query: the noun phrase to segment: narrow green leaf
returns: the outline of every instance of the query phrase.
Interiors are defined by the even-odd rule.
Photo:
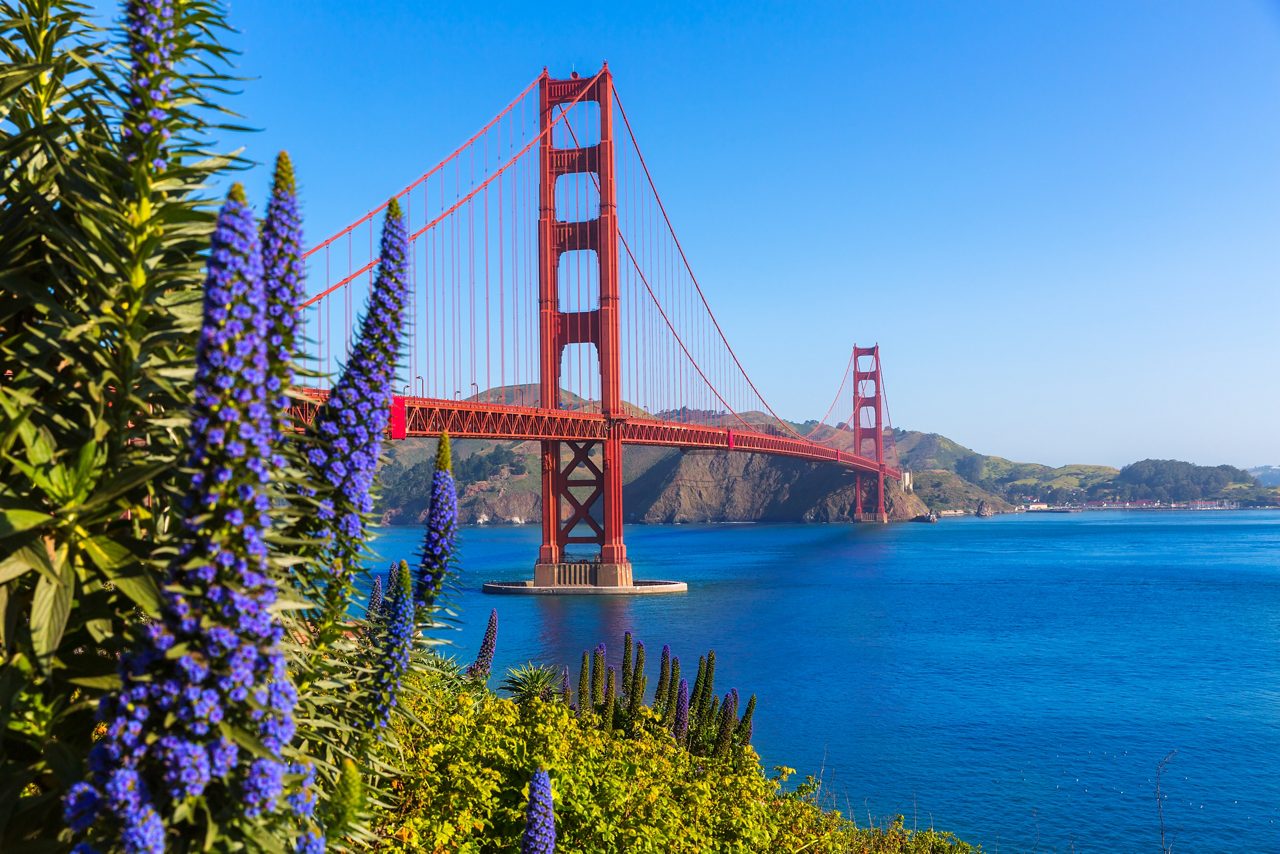
[[[32,569],[36,569],[51,580],[56,580],[57,576],[46,551],[40,544],[30,544],[21,548],[17,549],[0,563],[0,586],[24,574]]]
[[[82,546],[86,554],[90,559],[101,571],[110,575],[115,569],[135,562],[136,558],[127,547],[103,535],[99,535],[83,541]]]
[[[58,581],[52,581],[44,575],[40,578],[33,598],[30,621],[33,647],[39,665],[47,674],[51,670],[53,656],[62,638],[70,611],[75,583],[74,571],[69,562],[63,565]]]
[[[49,522],[53,517],[46,513],[30,509],[16,508],[10,508],[0,509],[0,538],[36,528]]]
[[[111,580],[118,590],[131,600],[148,615],[158,616],[162,607],[162,598],[160,589],[154,578],[144,567],[138,566],[135,571],[128,574],[112,575]]]

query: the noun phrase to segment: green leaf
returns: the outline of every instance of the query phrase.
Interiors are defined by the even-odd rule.
[[[155,479],[169,467],[169,463],[157,463],[148,465],[139,465],[121,472],[99,490],[94,493],[81,505],[70,509],[76,512],[82,513],[113,500],[145,482]]]
[[[40,511],[24,508],[14,507],[10,508],[0,509],[0,538],[6,537],[44,525],[54,518],[50,515]]]
[[[69,562],[62,567],[58,580],[52,582],[46,575],[40,578],[33,598],[30,621],[33,647],[38,663],[47,674],[51,671],[53,656],[61,640],[69,615],[74,593],[75,581],[74,571]]]
[[[0,563],[0,586],[24,574],[32,569],[36,569],[51,580],[56,580],[57,576],[46,551],[41,544],[30,544],[21,548],[17,549]]]
[[[119,567],[136,562],[136,558],[128,548],[106,536],[100,535],[83,541],[82,546],[86,554],[98,568],[109,576]]]
[[[142,568],[139,572],[132,574],[112,577],[112,582],[119,590],[147,614],[155,616],[160,613],[162,606],[161,590],[152,576]]]

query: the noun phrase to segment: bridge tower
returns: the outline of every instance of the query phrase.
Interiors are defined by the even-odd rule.
[[[535,569],[535,587],[590,584],[599,587],[632,587],[633,577],[622,536],[622,446],[619,426],[625,417],[621,397],[617,214],[614,154],[612,77],[607,65],[593,78],[551,79],[545,72],[540,80],[539,215],[538,236],[539,274],[540,390],[542,407],[559,409],[563,350],[573,344],[594,344],[598,358],[602,413],[607,421],[604,441],[542,441],[542,541]],[[593,251],[598,267],[598,302],[595,308],[570,312],[561,311],[560,258],[565,252]],[[599,212],[594,220],[568,222],[557,220],[557,178],[579,174],[593,175],[599,191]],[[550,130],[557,110],[574,103],[594,102],[599,108],[599,141],[575,140],[581,147],[555,147]],[[566,548],[579,544],[599,546],[598,558],[585,563],[567,560]]]
[[[876,460],[879,469],[876,478],[877,505],[874,518],[881,523],[887,522],[885,499],[885,478],[883,388],[878,344],[871,347],[854,347],[853,423],[854,439],[854,451],[857,455]],[[856,478],[855,520],[860,522],[866,519],[864,508],[863,474],[859,472]]]

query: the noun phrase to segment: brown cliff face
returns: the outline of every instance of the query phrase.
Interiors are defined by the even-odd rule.
[[[855,493],[854,473],[836,466],[768,455],[704,451],[681,452],[676,450],[638,446],[624,450],[624,508],[626,522],[659,523],[724,522],[852,522]],[[503,467],[479,482],[459,483],[459,517],[462,524],[502,524],[539,522],[541,518],[538,446],[530,442],[513,447],[526,462],[526,472],[515,476]],[[886,505],[890,520],[906,520],[929,511],[914,494],[904,493],[896,481],[886,481]],[[426,507],[420,502],[415,508],[384,506],[385,524],[419,524],[425,519]],[[459,441],[455,446],[455,459],[491,452],[493,443]],[[424,440],[409,440],[399,452],[410,459],[429,458],[429,449],[410,446]],[[864,507],[870,514],[875,508],[874,481],[864,477]]]
[[[667,456],[630,482],[623,492],[628,521],[654,523],[705,522],[819,522],[852,521],[855,501],[855,479],[851,472],[834,466],[764,455],[715,452],[676,452]],[[891,519],[904,520],[928,512],[924,504],[890,480],[886,493],[886,506]],[[864,478],[864,509],[874,510],[874,484]]]

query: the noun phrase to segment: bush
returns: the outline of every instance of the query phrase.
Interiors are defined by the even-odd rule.
[[[539,766],[547,769],[552,780],[559,852],[662,851],[837,851],[930,853],[972,851],[949,834],[906,831],[899,821],[882,830],[859,829],[837,812],[820,809],[815,785],[788,795],[781,790],[788,768],[768,778],[750,747],[724,759],[693,756],[658,726],[639,726],[629,737],[580,722],[564,703],[534,698],[520,704],[474,688],[458,690],[421,674],[406,703],[409,714],[392,722],[399,748],[384,747],[389,761],[405,770],[393,787],[399,799],[374,821],[385,851],[517,851],[524,828],[529,779]],[[643,707],[641,715],[652,719],[652,711]]]

